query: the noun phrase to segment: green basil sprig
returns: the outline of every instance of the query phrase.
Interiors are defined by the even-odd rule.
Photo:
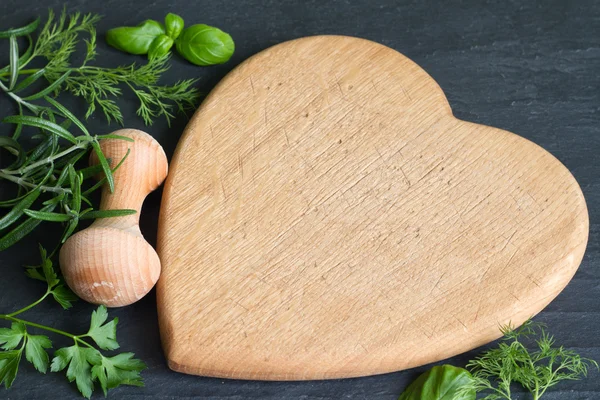
[[[400,396],[398,400],[476,400],[476,395],[475,390],[464,391],[464,387],[472,382],[472,377],[467,370],[449,365],[443,365],[441,366],[436,366],[419,376]]]
[[[217,28],[202,24],[193,25],[184,29],[184,20],[176,14],[170,13],[165,18],[165,25],[153,20],[148,20],[135,27],[121,27],[112,29],[107,32],[107,40],[108,44],[122,51],[135,55],[147,54],[149,58],[161,57],[169,53],[175,44],[178,53],[187,60],[196,65],[205,66],[226,63],[234,53],[235,46],[231,36]]]

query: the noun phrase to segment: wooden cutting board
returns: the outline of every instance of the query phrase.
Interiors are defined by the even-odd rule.
[[[189,124],[177,148],[165,188],[160,219],[158,248],[163,268],[157,291],[160,329],[169,366],[176,371],[207,376],[248,379],[291,380],[351,377],[406,369],[461,353],[499,337],[498,324],[519,323],[540,311],[565,287],[579,266],[588,240],[588,217],[584,197],[575,179],[557,159],[530,141],[509,132],[455,119],[442,90],[424,70],[398,52],[379,44],[351,37],[321,36],[290,41],[261,52],[235,69],[213,90]]]

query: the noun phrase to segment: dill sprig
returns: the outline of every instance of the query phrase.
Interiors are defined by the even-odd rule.
[[[501,328],[504,336],[498,347],[489,350],[467,364],[467,368],[471,371],[473,378],[470,384],[462,389],[466,391],[472,390],[489,393],[482,400],[512,400],[511,383],[518,383],[531,393],[533,400],[538,400],[545,394],[548,389],[563,381],[570,380],[577,380],[587,376],[589,367],[599,368],[596,361],[582,357],[578,354],[561,346],[555,346],[555,339],[547,333],[543,324],[527,321],[520,327],[515,329],[509,325]]]
[[[164,86],[158,83],[162,74],[169,70],[169,56],[153,58],[143,65],[132,64],[109,68],[89,65],[97,56],[96,40],[97,38],[95,26],[100,19],[99,15],[75,13],[68,15],[64,9],[59,18],[50,9],[47,21],[34,42],[28,35],[29,46],[19,61],[18,75],[30,75],[33,79],[31,83],[42,75],[48,80],[55,96],[63,90],[85,99],[88,105],[86,119],[97,110],[101,110],[108,122],[115,121],[122,125],[124,121],[120,108],[114,99],[123,96],[122,88],[129,88],[139,100],[137,114],[150,126],[157,117],[165,117],[169,125],[177,110],[184,112],[194,108],[199,98],[199,93],[195,86],[197,79],[181,80],[172,85]],[[70,60],[83,36],[86,47],[85,57],[81,65],[73,67]],[[24,69],[30,62],[39,57],[46,59],[46,65],[39,69]],[[23,104],[14,98],[16,102],[37,114],[40,110],[30,103]],[[0,78],[10,75],[8,71],[0,72]]]

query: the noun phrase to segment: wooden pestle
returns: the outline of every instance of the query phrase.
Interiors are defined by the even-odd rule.
[[[139,215],[145,197],[162,183],[166,177],[168,169],[167,158],[160,144],[149,135],[142,131],[131,129],[122,129],[113,134],[133,138],[134,142],[116,139],[107,139],[100,142],[101,148],[106,157],[111,159],[112,168],[126,155],[129,148],[131,152],[114,175],[114,190],[113,194],[106,183],[103,187],[100,210],[119,209],[136,209],[136,214],[120,217],[98,219],[89,227],[70,237],[63,246],[60,252],[60,264],[62,272],[69,287],[80,297],[89,302],[114,307],[124,306],[136,302],[149,292],[158,280],[161,269],[159,257],[151,245],[143,238],[139,226]],[[90,158],[90,165],[99,164],[96,156],[93,152]]]

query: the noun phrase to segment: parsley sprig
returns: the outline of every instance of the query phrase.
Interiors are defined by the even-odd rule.
[[[120,348],[116,338],[117,318],[107,322],[108,314],[106,307],[102,306],[92,313],[89,330],[85,333],[77,335],[20,318],[21,314],[32,308],[49,297],[53,297],[64,309],[69,309],[77,298],[66,286],[54,269],[52,261],[48,258],[46,250],[40,247],[42,261],[40,265],[27,268],[27,274],[32,278],[43,281],[47,284],[46,292],[35,302],[17,311],[7,314],[0,314],[0,318],[11,322],[10,328],[0,328],[0,384],[4,384],[6,388],[10,388],[16,378],[23,356],[41,373],[45,374],[49,367],[52,372],[66,371],[66,377],[71,382],[75,382],[78,389],[84,397],[90,398],[93,392],[95,383],[99,385],[106,396],[108,390],[123,385],[144,386],[140,373],[146,366],[141,360],[135,359],[133,353],[122,353],[112,356],[105,355],[100,350],[112,351]],[[54,345],[48,336],[33,334],[29,330],[40,330],[68,337],[73,341],[73,345],[56,350],[51,362],[48,351]]]

